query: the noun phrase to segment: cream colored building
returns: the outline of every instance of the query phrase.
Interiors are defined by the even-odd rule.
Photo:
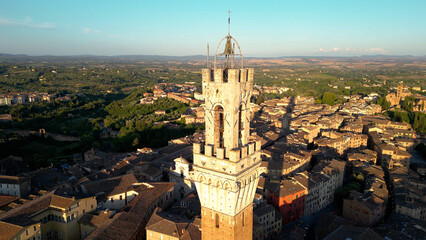
[[[332,199],[329,194],[334,194],[334,192],[328,190],[333,188],[333,186],[330,177],[324,174],[320,173],[309,173],[307,171],[297,174],[295,177],[296,180],[306,188],[304,208],[304,218],[312,215],[319,211],[330,204]]]
[[[170,169],[169,176],[171,182],[176,182],[176,184],[174,188],[175,192],[174,195],[176,200],[180,200],[195,190],[195,185],[189,176],[191,168],[191,167],[189,163],[185,158],[181,157],[174,159],[175,164],[175,168],[171,170]]]
[[[132,174],[127,174],[121,176],[89,182],[81,185],[82,191],[86,194],[100,196],[104,194],[105,198],[97,198],[100,202],[99,205],[107,209],[114,209],[118,210],[122,208],[128,204],[131,200],[135,198],[138,194],[135,190],[139,183],[135,176]]]
[[[149,240],[195,240],[195,239],[199,240],[201,235],[200,228],[200,219],[195,217],[194,221],[187,219],[183,219],[178,216],[167,213],[162,213],[158,207],[154,212],[146,226],[146,239]],[[177,218],[180,221],[176,221]]]
[[[80,239],[80,228],[77,222],[85,213],[95,210],[97,205],[95,197],[92,197],[77,199],[73,197],[68,197],[57,195],[53,191],[31,201],[25,203],[20,206],[5,213],[0,216],[0,221],[8,223],[15,221],[22,223],[28,222],[32,224],[27,227],[37,223],[41,231],[42,238],[48,240],[52,239],[75,240]]]
[[[40,223],[36,223],[25,225],[27,224],[17,223],[14,224],[0,221],[0,240],[32,240],[32,239],[36,240],[40,240],[41,238]]]

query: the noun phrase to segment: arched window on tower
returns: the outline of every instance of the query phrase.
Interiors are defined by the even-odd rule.
[[[214,112],[215,113],[214,120],[214,131],[215,147],[223,148],[224,146],[224,111],[222,107],[218,105],[218,106],[215,107]]]
[[[216,228],[219,228],[219,216],[216,212],[215,216],[215,220]]]
[[[243,130],[244,129],[243,126],[242,109],[242,104],[239,109],[238,126],[239,127],[238,130],[238,142],[240,148],[243,144],[242,140]]]
[[[243,212],[242,215],[242,226],[245,226],[245,212]]]

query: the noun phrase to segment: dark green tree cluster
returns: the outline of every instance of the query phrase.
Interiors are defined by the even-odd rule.
[[[49,132],[68,135],[81,136],[86,134],[90,134],[91,130],[96,130],[92,124],[95,122],[89,120],[93,118],[100,118],[106,115],[103,109],[105,105],[105,100],[101,99],[92,99],[85,97],[78,97],[74,95],[69,101],[63,101],[55,100],[51,102],[45,101],[36,102],[27,104],[21,104],[10,106],[6,109],[3,109],[3,113],[10,113],[15,121],[11,123],[0,123],[0,128],[12,128],[28,130],[33,130],[44,129]]]
[[[156,148],[165,146],[170,139],[182,137],[193,133],[203,127],[199,125],[186,125],[180,120],[175,122],[181,124],[179,128],[168,128],[162,124],[154,124],[155,122],[168,121],[173,121],[177,120],[180,116],[188,107],[188,105],[169,98],[160,98],[153,104],[143,105],[138,102],[143,97],[144,90],[138,90],[121,100],[115,101],[104,108],[107,114],[105,121],[105,125],[121,132],[113,142],[115,151],[132,151],[139,147],[149,147]],[[159,115],[155,114],[155,110],[166,110],[166,115]]]
[[[321,101],[323,104],[334,105],[336,104],[337,97],[335,93],[331,92],[325,92],[322,97],[321,100]]]
[[[178,138],[190,135],[197,131],[201,131],[204,127],[201,125],[189,125],[183,126],[179,128],[168,128],[162,124],[157,126],[148,127],[140,131],[128,132],[124,133],[120,133],[118,137],[113,140],[114,148],[115,151],[133,151],[137,148],[144,147],[158,148],[160,147],[167,146],[169,140]]]
[[[411,124],[411,125],[415,131],[424,134],[426,134],[426,114],[419,112],[415,112],[395,111],[388,111],[384,114],[387,116],[393,121],[401,122],[405,122]]]
[[[148,125],[158,121],[168,121],[177,119],[188,107],[188,105],[169,98],[160,98],[153,104],[145,105],[139,104],[140,96],[137,94],[132,94],[122,100],[115,101],[105,107],[105,111],[108,113],[105,119],[105,125],[124,132],[138,131],[145,129]],[[156,115],[155,110],[166,110],[166,115]]]
[[[322,97],[318,99],[317,98],[315,102],[319,104],[327,104],[332,106],[337,104],[341,104],[347,101],[341,96],[337,96],[334,92],[325,92],[322,96]]]
[[[423,143],[421,143],[417,145],[415,149],[415,150],[419,151],[424,160],[426,160],[426,145]]]
[[[35,135],[31,135],[26,137],[19,136],[12,134],[0,134],[0,159],[13,155],[22,157],[24,161],[28,164],[31,169],[37,169],[42,167],[46,167],[52,164],[56,167],[63,163],[72,163],[73,159],[71,155],[77,152],[82,152],[88,149],[84,142],[62,142],[56,141],[50,138],[46,138]]]
[[[276,99],[280,99],[286,96],[286,94],[274,93],[262,93],[256,98],[254,102],[257,104],[260,104],[266,101],[267,100]]]
[[[362,173],[358,172],[353,172],[351,175],[349,184],[340,188],[336,190],[335,197],[335,201],[338,206],[343,206],[343,199],[349,197],[350,191],[354,190],[362,193],[364,189],[365,183],[364,175]]]
[[[381,106],[383,110],[386,110],[390,108],[390,102],[386,100],[387,99],[383,96],[379,98],[376,103],[377,104]]]
[[[403,109],[409,112],[412,112],[413,110],[413,109],[415,98],[414,96],[409,96],[405,98],[403,102],[402,107]]]

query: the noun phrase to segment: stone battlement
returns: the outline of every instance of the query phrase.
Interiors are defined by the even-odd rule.
[[[223,68],[213,69],[210,68],[206,69],[202,69],[202,82],[205,83],[215,82],[218,83],[236,83],[251,82],[252,84],[254,77],[254,69],[252,68],[236,69],[221,69]]]
[[[225,159],[231,162],[237,162],[241,159],[245,157],[261,150],[261,140],[256,140],[255,142],[251,142],[248,144],[238,148],[234,148],[228,151],[224,148],[215,148],[214,145],[199,143],[193,143],[193,154],[201,154],[207,156],[213,156],[219,159]]]

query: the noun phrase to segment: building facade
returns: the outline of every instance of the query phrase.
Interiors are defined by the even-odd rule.
[[[304,216],[304,208],[305,198],[307,190],[302,184],[295,180],[283,180],[277,188],[270,192],[268,196],[268,202],[278,209],[282,217],[282,225],[287,224],[292,222],[298,220]]]
[[[25,197],[29,194],[31,185],[30,180],[26,178],[13,176],[0,175],[0,194],[12,195],[14,196],[21,197]]]
[[[8,211],[0,216],[0,223],[18,224],[24,230],[21,234],[25,237],[16,239],[26,239],[27,235],[32,237],[29,239],[54,239],[75,240],[80,239],[80,229],[78,221],[84,214],[95,210],[97,205],[96,197],[89,197],[77,199],[74,197],[68,197],[57,195],[52,191],[31,201],[26,202],[20,206]]]
[[[281,233],[282,229],[282,218],[280,214],[272,205],[268,204],[263,204],[254,209],[254,221],[258,223],[263,225],[263,232],[261,240],[262,239],[276,239],[279,234]],[[256,238],[254,233],[254,237],[252,238]]]
[[[40,223],[28,224],[20,224],[18,223],[14,224],[3,222],[0,221],[0,239],[17,240],[40,240],[41,238]]]

